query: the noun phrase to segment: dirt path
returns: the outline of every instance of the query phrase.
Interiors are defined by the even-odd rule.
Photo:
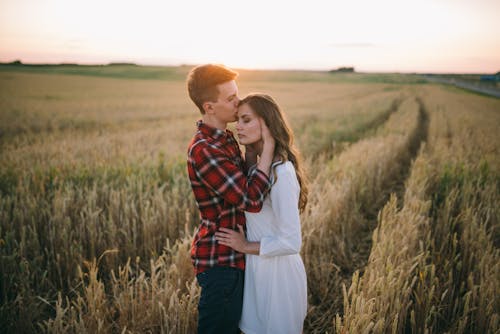
[[[339,267],[337,272],[330,277],[324,277],[328,280],[334,280],[330,288],[333,294],[326,305],[321,297],[311,300],[314,311],[310,315],[306,320],[304,331],[306,333],[322,333],[326,328],[330,328],[331,324],[334,319],[335,314],[343,315],[343,305],[342,284],[349,288],[354,272],[359,271],[361,275],[363,274],[371,252],[373,231],[377,226],[377,220],[378,212],[382,209],[389,199],[391,193],[396,193],[400,201],[399,206],[403,205],[403,197],[405,189],[405,183],[410,173],[412,162],[416,157],[423,142],[427,141],[428,133],[428,113],[421,100],[417,97],[418,109],[418,118],[417,125],[410,135],[406,145],[407,149],[394,163],[400,164],[399,171],[388,179],[382,181],[385,187],[376,198],[378,198],[377,203],[364,204],[359,208],[363,222],[361,223],[362,229],[358,230],[354,240],[350,240],[352,243],[349,250],[350,255],[349,266],[345,267]]]
[[[391,115],[397,111],[402,102],[402,98],[395,98],[392,102],[389,108],[387,109],[379,115],[377,117],[349,133],[348,134],[349,138],[350,137],[355,139],[348,142],[352,143],[356,142],[368,136],[375,130],[381,126],[389,119]],[[316,152],[314,153],[313,158],[317,158],[317,157],[322,155],[328,160],[341,153],[345,147],[344,142],[340,139],[339,144],[333,149],[331,143],[321,148]]]
[[[372,245],[372,234],[377,225],[377,219],[378,213],[384,206],[389,199],[391,193],[395,193],[398,198],[398,205],[401,209],[403,205],[403,201],[406,181],[409,176],[412,162],[416,157],[423,142],[427,142],[429,120],[427,111],[425,108],[421,99],[417,98],[419,106],[419,112],[418,125],[411,135],[410,140],[408,154],[402,159],[401,171],[390,183],[388,187],[379,196],[380,200],[371,207],[367,208],[362,208],[362,213],[367,222],[358,239],[353,250],[353,254],[352,259],[354,263],[353,271],[344,272],[342,276],[347,287],[349,286],[354,272],[359,269],[361,276],[368,261]],[[343,312],[342,308],[342,304],[337,306],[339,313]]]

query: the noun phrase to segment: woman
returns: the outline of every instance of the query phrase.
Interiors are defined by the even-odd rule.
[[[273,183],[270,193],[265,200],[261,211],[257,213],[245,212],[247,232],[246,239],[242,226],[238,224],[239,232],[224,228],[220,228],[216,235],[218,242],[246,254],[246,263],[243,308],[240,328],[245,334],[282,333],[301,333],[307,309],[307,283],[305,269],[299,253],[301,245],[301,230],[299,212],[303,210],[307,202],[307,189],[304,173],[301,168],[298,152],[293,144],[293,135],[278,105],[270,96],[262,94],[253,94],[248,96],[239,103],[236,130],[241,144],[246,146],[247,152],[261,153],[263,145],[260,121],[264,121],[275,140],[275,157],[270,177]]]

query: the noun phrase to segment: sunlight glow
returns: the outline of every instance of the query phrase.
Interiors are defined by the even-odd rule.
[[[191,64],[209,62],[220,62],[234,67],[265,68],[329,69],[341,66],[352,66],[361,71],[383,71],[484,72],[500,71],[500,21],[496,16],[500,11],[500,1],[433,0],[407,1],[386,0],[376,1],[274,1],[258,0],[250,2],[224,0],[206,1],[188,0],[175,2],[155,0],[136,1],[98,0],[3,0],[0,4],[0,62],[20,59],[24,62],[68,62],[87,63],[134,62],[142,64]]]

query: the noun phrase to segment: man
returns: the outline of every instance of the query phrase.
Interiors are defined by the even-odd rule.
[[[246,152],[246,163],[242,157],[241,152],[232,132],[226,129],[228,123],[236,121],[238,101],[238,90],[235,80],[238,74],[222,65],[207,64],[196,67],[188,74],[187,84],[190,97],[200,111],[202,119],[197,123],[197,131],[189,145],[187,162],[189,178],[200,213],[201,221],[192,243],[191,256],[198,282],[201,288],[199,306],[198,333],[239,333],[238,324],[241,316],[245,259],[244,255],[216,241],[214,234],[221,226],[238,231],[238,225],[245,225],[244,211],[259,212],[265,197],[271,186],[269,174],[274,152],[275,143],[264,123],[261,122],[264,149],[255,169],[247,176],[248,165],[258,161],[253,152]]]

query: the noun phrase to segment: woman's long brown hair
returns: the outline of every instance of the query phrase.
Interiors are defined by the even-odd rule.
[[[293,133],[287,122],[285,117],[281,109],[275,101],[268,95],[259,93],[255,93],[249,95],[239,102],[239,106],[246,104],[260,117],[263,118],[272,135],[276,142],[274,155],[278,157],[284,162],[289,160],[294,166],[300,188],[300,193],[298,205],[300,212],[304,211],[307,203],[308,192],[308,188],[306,176],[302,166],[302,161],[300,153],[294,145],[294,138]],[[275,172],[275,183],[278,177]]]

